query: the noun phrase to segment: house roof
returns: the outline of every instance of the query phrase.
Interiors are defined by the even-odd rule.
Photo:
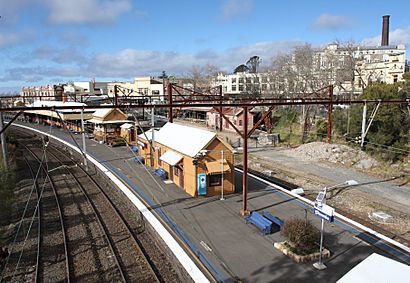
[[[146,140],[148,137],[148,141],[151,141],[152,139],[152,132],[153,130],[151,129],[147,131],[145,131],[145,134],[143,133],[139,135],[138,134],[138,138],[140,138]],[[156,139],[156,136],[158,131],[156,129],[155,132],[154,138]]]
[[[125,129],[129,129],[133,127],[135,125],[128,123],[126,123],[122,125],[121,124],[120,128]]]
[[[110,112],[114,110],[113,108],[108,108],[110,109],[99,109],[94,112],[93,117],[97,117],[102,119],[107,116]]]
[[[160,143],[181,153],[188,156],[193,157],[201,150],[206,146],[216,137],[216,133],[192,127],[190,127],[173,123],[167,123],[161,128],[155,136],[155,140]]]

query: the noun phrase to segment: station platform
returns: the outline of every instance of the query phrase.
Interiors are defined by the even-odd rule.
[[[374,252],[390,257],[392,256],[363,241],[346,226],[329,223],[325,223],[324,246],[331,251],[331,258],[323,260],[328,269],[319,271],[312,266],[313,262],[305,263],[296,263],[275,248],[274,243],[286,240],[279,232],[264,236],[255,226],[246,223],[239,213],[242,208],[241,173],[236,173],[236,183],[237,193],[225,196],[225,200],[220,200],[220,196],[204,198],[194,198],[172,183],[166,183],[153,174],[153,169],[140,164],[133,160],[132,152],[126,147],[112,148],[87,139],[87,152],[105,165],[126,183],[152,207],[149,207],[157,213],[191,250],[218,282],[335,282],[356,265]],[[265,211],[285,221],[294,217],[307,218],[320,228],[320,219],[313,215],[311,208],[283,193],[255,179],[250,177],[249,184],[248,206],[251,211]],[[71,138],[63,130],[33,125],[33,127],[71,142]],[[80,142],[80,135],[76,139]]]

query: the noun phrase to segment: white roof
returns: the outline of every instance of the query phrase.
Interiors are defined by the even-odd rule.
[[[86,121],[89,123],[102,124],[123,124],[129,122],[129,120],[114,120],[106,121],[102,121],[98,119],[94,119],[95,118]]]
[[[93,116],[96,117],[104,118],[111,110],[112,112],[112,108],[107,108],[109,109],[99,109],[94,112]]]
[[[143,139],[146,140],[146,137],[145,136],[146,135],[148,139],[148,141],[151,141],[152,137],[152,129],[151,129],[147,131],[146,132],[145,130],[145,135],[144,134],[144,133],[143,133],[139,135],[138,136],[138,137]],[[158,131],[156,129],[155,132],[154,138],[156,139],[156,136]]]
[[[179,162],[183,157],[183,156],[173,151],[169,150],[162,155],[161,154],[160,160],[161,160],[172,166],[173,166]]]
[[[73,102],[53,101],[49,100],[38,100],[33,102],[32,107],[43,107],[62,106],[87,106],[85,103]]]
[[[387,282],[402,283],[409,282],[410,274],[410,267],[404,264],[380,255],[375,253],[374,253],[368,257],[352,269],[336,282],[339,283],[382,283]]]
[[[183,154],[193,157],[200,152],[210,141],[216,137],[216,133],[196,128],[190,127],[168,122],[156,133],[154,137],[155,141]]]
[[[120,128],[127,129],[131,128],[135,125],[133,125],[129,123],[126,123],[122,125],[121,124]]]
[[[76,106],[74,107],[83,106],[88,106],[84,103],[74,102],[53,101],[44,101],[37,100],[32,103],[29,107],[51,107],[56,106],[54,107],[67,106]],[[65,113],[80,113],[82,109],[60,109],[55,111]],[[96,110],[94,109],[84,109],[84,113],[88,113],[93,112]]]

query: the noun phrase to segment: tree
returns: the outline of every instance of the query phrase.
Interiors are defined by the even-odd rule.
[[[258,72],[258,68],[261,61],[262,60],[258,57],[260,56],[253,56],[247,61],[246,65],[250,73],[256,73]]]
[[[394,161],[403,157],[403,153],[407,155],[408,146],[407,146],[410,127],[410,121],[409,112],[407,105],[389,104],[385,104],[380,106],[369,129],[366,137],[367,143],[365,146],[366,151],[379,156],[385,160]],[[368,100],[377,100],[379,99],[383,101],[395,99],[406,100],[410,95],[410,83],[403,84],[397,83],[395,84],[373,84],[367,87],[359,99]],[[351,131],[348,136],[349,140],[354,140],[360,136],[361,131],[363,107],[362,105],[353,105],[351,111]],[[371,113],[377,105],[369,103],[367,112]]]
[[[249,71],[248,67],[246,65],[242,64],[238,66],[234,69],[234,73],[236,74],[237,73],[244,73]]]

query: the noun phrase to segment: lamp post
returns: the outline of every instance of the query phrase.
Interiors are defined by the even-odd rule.
[[[332,222],[333,220],[333,215],[334,209],[326,205],[326,197],[327,191],[341,186],[345,186],[344,187],[356,185],[359,183],[354,180],[349,180],[342,183],[329,187],[325,187],[318,195],[315,201],[315,213],[321,217],[321,225],[320,246],[320,250],[319,261],[313,264],[314,267],[319,270],[323,270],[328,267],[323,263],[323,242],[324,222],[325,218],[327,217],[329,218],[325,220]],[[317,214],[316,211],[320,211]]]

